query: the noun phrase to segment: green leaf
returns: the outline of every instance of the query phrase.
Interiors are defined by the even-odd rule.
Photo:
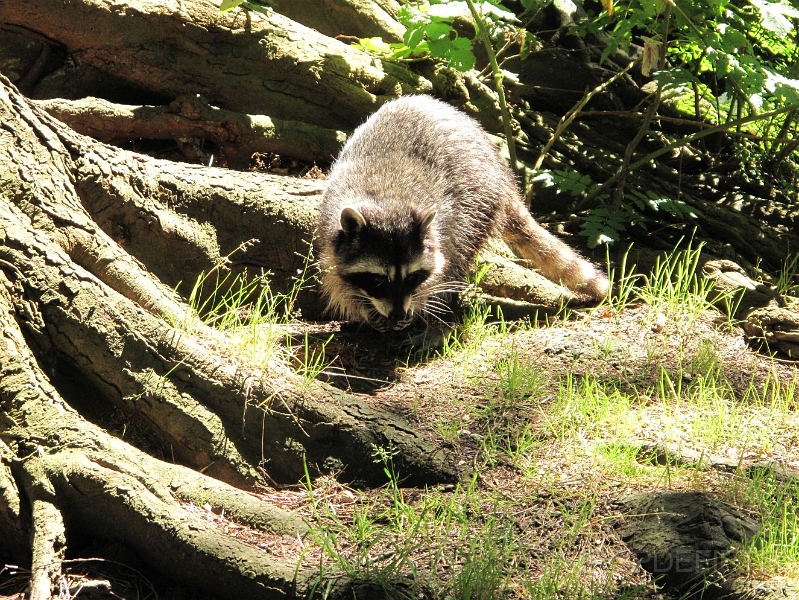
[[[682,200],[676,200],[666,196],[662,196],[651,190],[644,193],[637,190],[631,190],[627,196],[638,209],[642,211],[649,210],[654,212],[658,212],[662,211],[671,214],[677,218],[686,221],[698,219],[703,213],[699,210],[690,206]]]
[[[600,207],[593,210],[586,217],[581,227],[580,234],[586,237],[590,248],[594,248],[599,245],[604,244],[610,244],[621,239],[623,233],[626,229],[631,216],[629,212],[622,210],[613,209],[606,207]]]
[[[790,19],[799,18],[799,9],[789,5],[778,2],[770,2],[767,0],[750,0],[753,5],[757,8],[760,14],[760,22],[762,26],[779,37],[787,37],[795,29]]]
[[[541,170],[531,180],[540,182],[546,187],[556,187],[558,193],[566,193],[573,196],[578,197],[587,192],[596,186],[590,176],[582,174],[579,171],[573,170],[566,171],[562,170],[553,171],[547,170]]]
[[[792,79],[773,72],[768,72],[765,84],[766,89],[775,95],[782,96],[788,104],[799,103],[799,79]]]
[[[721,48],[728,53],[738,53],[742,50],[748,50],[750,45],[746,36],[740,31],[731,27],[725,27],[723,29],[723,34],[720,39],[721,43]]]
[[[437,22],[428,24],[425,28],[426,35],[429,42],[441,40],[445,40],[449,41],[451,35],[454,31],[450,25]]]
[[[220,7],[220,12],[229,12],[242,4],[247,0],[222,0]]]
[[[424,40],[425,32],[424,27],[420,25],[415,27],[408,27],[403,37],[403,41],[408,47],[413,49],[418,47]]]
[[[446,57],[450,63],[452,67],[459,71],[464,72],[474,68],[476,60],[472,47],[472,42],[465,37],[459,37],[452,41],[450,49],[447,53]]]
[[[374,54],[382,55],[393,54],[393,49],[380,37],[372,37],[368,38],[360,38],[358,41],[358,45],[365,51]]]

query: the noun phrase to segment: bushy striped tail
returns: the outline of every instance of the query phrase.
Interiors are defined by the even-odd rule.
[[[546,278],[562,285],[572,291],[595,300],[601,300],[608,294],[609,282],[606,275],[566,244],[551,234],[534,220],[524,204],[519,200],[508,204],[502,237],[521,258],[529,261]]]

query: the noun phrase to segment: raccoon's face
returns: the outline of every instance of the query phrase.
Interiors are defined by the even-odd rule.
[[[368,219],[356,208],[346,207],[340,213],[341,230],[336,245],[337,275],[342,283],[349,291],[351,306],[362,320],[381,332],[404,329],[424,310],[428,300],[427,292],[443,270],[444,258],[440,251],[432,224],[436,215],[435,211],[416,211],[406,219],[390,220],[385,224],[374,218]]]

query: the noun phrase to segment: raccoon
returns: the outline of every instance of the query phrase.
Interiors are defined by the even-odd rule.
[[[608,293],[608,280],[602,273],[542,227],[531,216],[518,192],[514,176],[478,122],[460,111],[427,95],[405,96],[385,104],[354,132],[332,167],[323,196],[315,241],[322,288],[330,310],[343,319],[364,322],[381,332],[403,330],[416,320],[433,328],[424,345],[436,346],[458,318],[458,294],[474,263],[475,256],[490,236],[499,234],[521,258],[527,260],[547,278],[560,283],[584,297],[599,300]]]

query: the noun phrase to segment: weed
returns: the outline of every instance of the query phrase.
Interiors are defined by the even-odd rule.
[[[669,319],[681,322],[685,326],[689,325],[700,315],[712,308],[707,298],[713,287],[712,282],[701,277],[698,272],[700,257],[703,244],[699,244],[694,248],[690,240],[685,250],[675,250],[667,254],[664,258],[658,257],[651,273],[644,278],[644,283],[637,291],[637,296],[649,306],[652,316],[662,313]]]
[[[300,375],[301,379],[300,387],[307,390],[310,386],[324,370],[330,366],[335,359],[328,360],[325,351],[327,346],[333,338],[331,334],[326,341],[322,342],[321,347],[313,347],[310,341],[308,332],[304,332],[303,343],[300,351],[301,355],[298,357],[292,351],[291,341],[289,337],[286,338],[286,348],[287,354],[293,355],[297,363],[296,372]]]
[[[758,386],[752,381],[744,395],[743,400],[748,404],[762,408],[766,408],[769,412],[783,414],[796,410],[797,406],[799,377],[798,375],[789,380],[782,380],[776,372],[772,370],[768,374],[762,385]]]
[[[689,373],[694,374],[710,375],[717,377],[720,375],[721,363],[714,344],[711,340],[705,339],[699,341],[698,347],[694,357],[690,360]]]
[[[522,469],[530,476],[535,470],[535,459],[537,454],[544,445],[544,441],[540,436],[529,424],[525,424],[523,428],[519,431],[514,432],[513,437],[509,436],[507,445],[503,448],[504,452],[508,455],[514,465]]]
[[[495,367],[499,382],[499,390],[503,398],[510,402],[539,395],[546,383],[546,379],[542,371],[526,361],[520,361],[518,351],[514,349],[509,357],[501,359]]]
[[[509,557],[516,551],[512,527],[507,524],[500,524],[496,517],[489,516],[486,523],[478,533],[469,539],[466,548],[461,551],[461,567],[451,581],[451,597],[467,600],[492,600],[501,596],[508,583],[506,572]]]
[[[795,479],[779,480],[771,468],[757,468],[736,479],[737,485],[733,494],[736,499],[748,506],[752,507],[760,522],[759,531],[742,547],[738,560],[748,570],[757,573],[780,573],[792,577],[799,575],[799,482]]]
[[[630,479],[641,477],[647,473],[647,469],[639,463],[638,459],[640,452],[640,446],[613,440],[598,445],[595,450],[597,457],[601,459],[604,468],[611,476],[619,476]]]
[[[303,267],[299,270],[291,288],[287,292],[277,293],[272,290],[269,272],[252,277],[243,273],[236,275],[229,273],[221,274],[222,261],[207,273],[199,274],[189,294],[186,315],[182,323],[173,323],[174,327],[194,333],[200,325],[212,327],[225,333],[231,347],[231,352],[250,365],[262,366],[278,355],[282,360],[292,356],[298,364],[297,372],[301,377],[301,387],[307,387],[332,361],[325,360],[325,349],[331,338],[322,344],[321,349],[312,347],[306,332],[299,357],[295,356],[290,337],[286,335],[292,320],[299,292],[306,287],[311,278],[311,252],[304,257]],[[280,339],[285,339],[285,344],[281,348]]]
[[[778,275],[776,286],[778,293],[782,295],[794,296],[799,296],[799,279],[796,277],[799,272],[799,252],[794,252],[787,256]]]
[[[632,398],[611,385],[600,382],[595,376],[576,377],[570,373],[561,379],[555,399],[546,416],[550,431],[560,442],[592,436],[604,437],[622,435],[629,430],[630,418],[635,416],[632,410]]]

